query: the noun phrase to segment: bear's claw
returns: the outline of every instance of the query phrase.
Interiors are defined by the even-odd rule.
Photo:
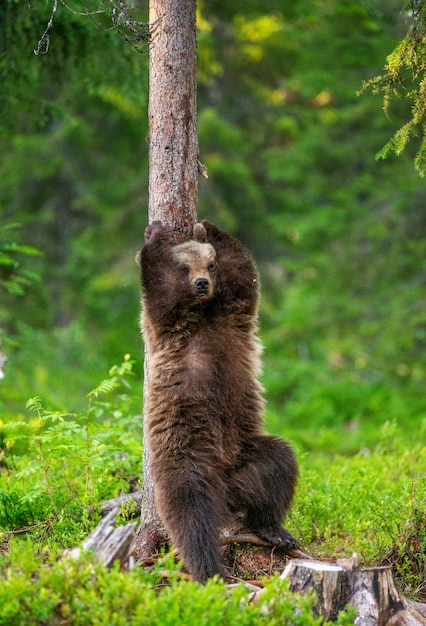
[[[255,531],[258,536],[262,539],[275,546],[278,546],[285,550],[290,550],[299,548],[299,542],[286,530],[282,528],[267,529],[263,528]]]

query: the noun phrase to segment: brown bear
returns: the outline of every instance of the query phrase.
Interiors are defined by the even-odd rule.
[[[146,227],[144,246],[140,254],[143,292],[142,326],[149,362],[145,414],[157,510],[175,547],[194,580],[202,582],[216,574],[224,576],[219,549],[219,530],[238,512],[245,514],[245,526],[264,540],[287,549],[296,548],[297,540],[280,526],[293,498],[298,472],[295,454],[287,441],[264,433],[262,417],[264,406],[261,387],[257,379],[260,363],[260,342],[256,339],[259,281],[252,257],[238,241],[205,220],[195,225],[192,240],[173,246],[170,230],[157,221]]]

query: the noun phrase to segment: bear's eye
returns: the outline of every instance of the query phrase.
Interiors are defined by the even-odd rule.
[[[182,274],[185,276],[188,276],[189,272],[189,267],[187,266],[182,266],[180,269]]]
[[[212,263],[208,265],[208,271],[210,272],[214,272],[216,269],[216,265],[213,263]]]

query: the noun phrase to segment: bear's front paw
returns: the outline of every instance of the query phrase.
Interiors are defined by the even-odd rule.
[[[202,223],[195,223],[193,229],[193,238],[197,241],[201,243],[206,243],[207,237],[206,229]]]
[[[222,234],[221,232],[214,224],[207,220],[202,220],[201,224],[204,228],[207,234],[207,240],[210,242],[216,241],[221,239],[222,238]]]
[[[147,244],[153,242],[157,234],[158,233],[163,232],[163,226],[161,221],[158,220],[156,221],[146,227],[144,234],[145,243]]]

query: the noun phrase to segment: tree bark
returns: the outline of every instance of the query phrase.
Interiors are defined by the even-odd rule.
[[[149,221],[160,220],[170,226],[173,232],[186,234],[196,219],[197,195],[198,188],[197,167],[198,146],[196,110],[196,0],[150,0],[150,22],[153,27],[153,32],[150,48],[149,134],[150,158],[149,191]]]
[[[152,31],[150,46],[149,130],[149,206],[148,215],[149,223],[159,220],[170,227],[177,243],[190,233],[197,216],[198,173],[197,169],[198,151],[196,108],[196,0],[150,0],[150,23]],[[141,528],[133,543],[132,549],[137,561],[142,561],[150,556],[167,538],[155,508],[154,489],[150,468],[150,452],[148,435],[144,426],[143,469],[143,491],[141,515]],[[148,353],[145,349],[144,380],[144,398],[146,399],[149,370]]]

